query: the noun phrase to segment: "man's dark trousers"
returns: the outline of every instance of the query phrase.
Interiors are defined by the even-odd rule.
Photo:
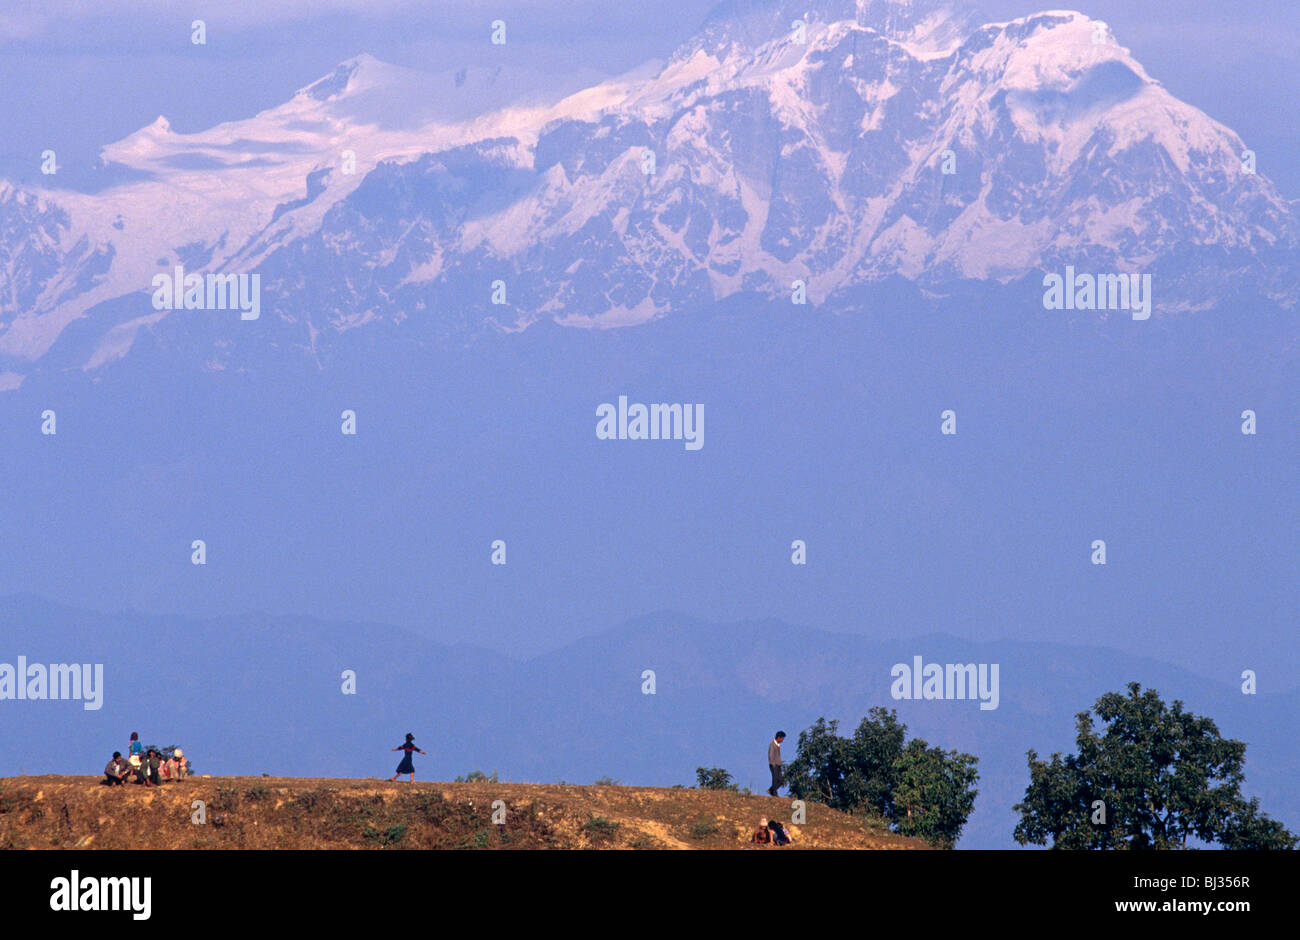
[[[776,764],[770,764],[769,767],[771,772],[772,784],[768,792],[772,796],[777,796],[779,788],[784,785],[783,770],[782,765]]]

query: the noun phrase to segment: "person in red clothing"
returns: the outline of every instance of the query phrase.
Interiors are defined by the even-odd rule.
[[[425,752],[418,748],[413,742],[413,734],[407,733],[405,743],[391,750],[396,751],[404,751],[404,756],[396,771],[392,781],[396,781],[401,774],[405,773],[410,775],[410,781],[414,783],[414,770],[412,756],[412,752],[417,752],[427,756]]]
[[[761,817],[758,828],[754,833],[751,842],[759,844],[772,844],[772,834],[769,828],[767,819]]]

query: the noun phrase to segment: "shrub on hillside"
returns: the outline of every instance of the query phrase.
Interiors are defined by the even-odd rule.
[[[733,782],[732,775],[724,769],[719,767],[696,767],[697,786],[702,789],[735,792],[739,792],[739,786]]]
[[[851,738],[837,736],[838,721],[819,718],[813,726],[799,734],[796,758],[785,766],[791,796],[814,800],[849,813],[870,812],[882,818],[898,833],[922,839],[935,847],[952,848],[975,805],[978,758],[932,746],[917,738],[905,743],[906,726],[898,722],[895,710],[874,707]]]
[[[609,839],[616,833],[621,824],[603,817],[593,816],[579,828],[588,835],[598,839]]]

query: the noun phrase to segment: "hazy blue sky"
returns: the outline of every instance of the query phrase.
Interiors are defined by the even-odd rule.
[[[775,721],[797,733],[824,708],[854,724],[869,702],[888,703],[887,662],[922,652],[935,663],[1005,655],[1005,724],[968,712],[916,711],[945,745],[979,748],[991,812],[1005,812],[1022,784],[1024,749],[1068,742],[1070,714],[1122,675],[1197,695],[1250,741],[1269,788],[1294,780],[1285,722],[1300,671],[1297,451],[1300,429],[1295,310],[1259,302],[1238,268],[1219,307],[1142,322],[1048,311],[1036,282],[963,284],[944,296],[892,277],[791,316],[789,300],[749,290],[709,304],[674,279],[673,315],[628,330],[570,330],[544,320],[519,334],[456,327],[485,305],[481,266],[379,303],[386,318],[317,347],[314,327],[367,293],[351,289],[390,243],[367,235],[411,231],[457,197],[512,186],[473,162],[426,178],[419,162],[381,168],[316,231],[273,254],[260,270],[295,302],[248,334],[236,318],[168,317],[112,368],[82,369],[95,328],[155,312],[143,287],[95,306],[19,388],[0,395],[0,609],[32,661],[106,661],[114,683],[154,656],[198,689],[164,726],[219,774],[287,739],[311,744],[294,773],[371,773],[358,742],[390,721],[453,728],[438,774],[485,766],[547,779],[606,773],[667,785],[703,761],[758,765]],[[163,116],[185,133],[268,109],[359,53],[433,73],[499,64],[530,72],[549,90],[578,88],[670,54],[699,24],[714,0],[619,5],[603,0],[280,0],[0,2],[0,175],[39,185],[41,151],[52,147],[71,178],[107,145]],[[1239,132],[1286,198],[1299,199],[1300,0],[1268,0],[1239,7],[1206,0],[1098,0],[1081,5],[1173,93]],[[708,405],[704,451],[613,445],[596,437],[595,406],[621,397]],[[21,768],[43,740],[99,749],[152,703],[114,684],[107,710],[75,721],[28,709],[0,758]],[[610,225],[539,259],[557,269],[620,263]],[[568,756],[528,755],[540,735],[521,722],[511,740],[486,733],[525,709],[537,727],[558,714],[569,724]],[[660,668],[668,711],[629,720],[646,657]],[[336,678],[363,661],[365,712],[345,711]],[[1033,0],[985,0],[988,22],[1052,7]],[[858,633],[873,649],[839,670],[844,644],[812,632]],[[450,644],[556,657],[519,667]],[[761,645],[717,623],[765,621]],[[1238,693],[1242,670],[1259,671],[1260,699]],[[938,432],[946,408],[962,414],[960,438]],[[496,538],[509,541],[509,568],[488,561]],[[45,408],[58,412],[58,436],[36,432]],[[340,434],[341,409],[360,415],[358,436]],[[1240,432],[1244,408],[1259,411],[1259,435]],[[507,46],[490,45],[489,24],[507,20]],[[208,45],[190,45],[192,19],[206,20]],[[390,624],[421,636],[325,624]],[[645,616],[613,638],[566,646]],[[1136,657],[1172,664],[1211,682],[1196,682]],[[807,543],[809,564],[791,564],[794,538]],[[431,258],[414,237],[401,262]],[[1094,539],[1106,539],[1109,562],[1093,563]],[[36,257],[54,273],[95,273]],[[207,367],[218,345],[233,368]],[[499,711],[475,711],[468,688]],[[235,708],[210,712],[235,687]],[[19,592],[84,608],[64,611]]]
[[[0,10],[0,83],[6,90],[0,110],[6,132],[0,136],[0,175],[36,183],[44,180],[35,170],[42,149],[54,147],[63,166],[96,158],[99,148],[165,115],[178,132],[195,131],[278,104],[344,59],[363,52],[397,64],[436,71],[503,62],[543,71],[564,89],[617,74],[651,58],[665,56],[695,29],[715,0],[679,0],[671,4],[612,4],[598,0],[468,0],[452,4],[412,0],[246,0],[179,6],[167,0],[20,0]],[[1152,74],[1173,92],[1236,130],[1258,154],[1260,171],[1274,180],[1287,198],[1300,198],[1300,164],[1292,158],[1300,131],[1300,112],[1289,104],[1300,96],[1300,6],[1292,0],[1226,4],[1220,0],[1093,0],[1072,5],[1032,0],[986,0],[974,5],[990,20],[1003,20],[1054,7],[1074,8],[1105,21]],[[188,25],[195,16],[206,19],[209,39],[206,48],[189,44]],[[498,17],[507,20],[509,41],[504,48],[488,43],[489,22]]]
[[[922,525],[932,500],[924,484],[918,519],[904,520],[883,541],[900,570],[880,572],[873,543],[862,545],[853,526],[836,534],[848,543],[824,556],[842,558],[842,569],[825,583],[804,583],[802,597],[771,589],[770,579],[748,561],[747,549],[737,549],[728,569],[694,593],[682,587],[683,575],[698,576],[713,553],[717,536],[701,541],[700,531],[723,531],[752,509],[726,506],[715,494],[729,493],[737,468],[722,469],[682,497],[704,501],[688,519],[709,519],[711,525],[679,531],[661,519],[652,496],[643,515],[655,537],[623,549],[627,558],[653,558],[659,583],[627,567],[619,553],[612,553],[592,534],[606,531],[609,539],[633,537],[621,512],[623,493],[608,493],[613,508],[592,509],[592,496],[569,476],[569,451],[559,451],[548,465],[538,453],[532,463],[556,475],[546,493],[574,489],[574,502],[548,495],[539,508],[530,502],[536,492],[535,470],[522,467],[499,488],[502,495],[485,508],[466,497],[459,504],[487,517],[459,519],[450,531],[475,533],[536,517],[539,531],[564,533],[578,542],[562,549],[540,536],[531,558],[570,558],[588,550],[596,555],[584,573],[611,566],[605,578],[582,574],[569,596],[583,598],[582,610],[556,609],[551,577],[540,563],[534,578],[521,580],[516,597],[485,579],[479,592],[461,590],[476,577],[487,579],[496,573],[472,573],[459,543],[431,536],[428,525],[409,533],[411,543],[420,546],[408,563],[389,559],[393,532],[374,528],[376,541],[369,556],[379,568],[366,574],[372,590],[362,599],[344,578],[322,578],[316,573],[337,563],[340,550],[355,551],[360,543],[354,533],[374,527],[374,512],[361,512],[352,528],[320,514],[316,496],[293,483],[281,497],[280,508],[302,505],[297,532],[312,531],[300,570],[281,567],[282,531],[243,523],[229,511],[249,494],[264,495],[275,479],[246,481],[218,473],[204,491],[203,504],[221,505],[215,494],[226,490],[226,518],[206,525],[231,524],[231,538],[257,531],[265,544],[245,546],[246,556],[266,558],[244,583],[228,572],[204,593],[192,587],[187,554],[178,555],[181,572],[173,583],[150,569],[129,562],[113,533],[135,531],[139,518],[167,516],[150,486],[138,492],[142,501],[119,520],[112,515],[127,505],[121,493],[137,493],[137,455],[148,455],[163,444],[185,446],[176,422],[191,423],[191,415],[171,416],[155,425],[165,439],[127,445],[120,435],[140,421],[109,412],[102,421],[114,430],[99,453],[78,445],[86,476],[81,480],[65,465],[54,478],[39,473],[21,479],[21,485],[33,488],[28,534],[35,544],[0,580],[7,591],[22,588],[57,596],[87,592],[76,599],[92,607],[107,602],[152,610],[275,609],[290,612],[370,618],[408,624],[436,623],[440,639],[472,640],[501,647],[540,649],[646,611],[680,604],[697,615],[723,619],[772,614],[830,629],[862,621],[863,587],[849,572],[868,571],[881,586],[868,592],[875,616],[893,625],[916,623],[911,629],[934,629],[935,624],[951,625],[950,611],[969,611],[973,590],[990,594],[973,614],[970,636],[1005,636],[1016,623],[1027,637],[1038,638],[1039,623],[1047,636],[1077,638],[1077,623],[1088,623],[1087,640],[1128,646],[1158,656],[1170,645],[1162,634],[1134,635],[1132,624],[1139,615],[1161,624],[1192,620],[1199,645],[1221,657],[1238,654],[1275,662],[1300,661],[1300,648],[1282,626],[1291,618],[1294,556],[1283,550],[1291,544],[1291,490],[1278,468],[1287,464],[1285,424],[1270,444],[1259,443],[1268,491],[1239,493],[1231,504],[1210,497],[1229,486],[1240,471],[1237,451],[1223,450],[1211,474],[1207,456],[1199,449],[1204,429],[1176,438],[1169,452],[1168,473],[1188,475],[1185,492],[1195,492],[1227,517],[1219,529],[1243,540],[1240,551],[1254,553],[1242,568],[1187,578],[1187,565],[1204,563],[1189,556],[1210,541],[1194,514],[1174,513],[1168,520],[1157,498],[1167,481],[1151,481],[1152,491],[1094,492],[1090,474],[1076,469],[1077,481],[1055,466],[1060,454],[1055,449],[1036,476],[1015,425],[983,453],[993,464],[985,477],[966,466],[955,478],[984,513],[999,505],[1008,513],[1018,512],[1014,500],[992,499],[1006,487],[1004,463],[1029,476],[1027,486],[1043,486],[1037,526],[1047,511],[1077,510],[1080,519],[1047,531],[1027,530],[1022,539],[1089,539],[1096,511],[1117,512],[1117,526],[1142,517],[1170,540],[1158,573],[1131,571],[1133,581],[1107,601],[1117,604],[1108,617],[1097,617],[1098,599],[1080,603],[1076,620],[1061,615],[1062,582],[1080,591],[1097,589],[1093,578],[1086,589],[1073,579],[1074,548],[1042,550],[1044,570],[1028,580],[1037,586],[1027,602],[1023,566],[994,576],[984,569],[985,549],[980,532],[1006,530],[1007,522],[995,514],[949,534],[947,518],[936,532]],[[607,4],[590,0],[434,4],[392,0],[214,4],[199,11],[169,3],[105,1],[9,5],[0,14],[0,35],[6,55],[0,59],[0,81],[25,93],[3,95],[7,131],[0,139],[0,172],[37,181],[40,150],[54,146],[64,167],[94,156],[99,147],[165,115],[179,132],[197,130],[278,104],[346,58],[365,52],[396,64],[442,70],[501,62],[554,76],[555,85],[572,85],[577,67],[598,80],[670,51],[696,28],[712,0],[685,0],[670,7]],[[1148,70],[1178,94],[1236,129],[1257,150],[1261,172],[1276,179],[1285,195],[1300,197],[1300,174],[1294,158],[1298,116],[1289,104],[1297,98],[1300,68],[1289,54],[1296,45],[1296,15],[1288,2],[1259,3],[1232,13],[1215,12],[1215,4],[1201,2],[1171,3],[1096,0],[1085,11],[1110,23],[1120,42],[1132,48]],[[1151,426],[1167,421],[1160,396],[1175,387],[1212,398],[1194,417],[1235,433],[1235,424],[1217,415],[1239,415],[1243,399],[1265,409],[1278,390],[1249,360],[1229,361],[1217,340],[1201,337],[1212,368],[1233,369],[1235,380],[1228,388],[1205,387],[1200,373],[1182,370],[1182,360],[1197,361],[1186,351],[1159,370],[1148,356],[1139,360],[1144,384],[1132,407],[1152,407]],[[880,475],[870,481],[876,492],[886,492],[911,473],[932,474],[923,458],[903,471],[894,469],[865,443],[859,459],[844,465],[839,497],[823,476],[822,503],[796,502],[789,524],[732,536],[748,547],[805,523],[812,506],[821,505],[830,519],[842,513],[842,495],[864,490],[863,466]],[[408,466],[407,480],[419,490],[433,458],[449,461],[447,474],[469,473],[464,492],[476,494],[478,468],[501,458],[489,448],[463,468],[464,454],[449,454],[426,440],[423,428],[409,443],[352,470],[361,480],[371,473],[370,492],[385,494],[389,478]],[[569,415],[590,415],[591,401],[625,390],[610,384],[604,370],[585,373],[581,353],[567,366],[557,366],[559,352],[542,346],[529,366],[553,377],[569,367],[571,401],[561,408],[546,400],[531,426],[546,427],[558,420],[555,436],[580,432],[588,447],[592,444],[590,424],[573,425]],[[1083,374],[1073,386],[1054,370],[1046,370],[1026,383],[1040,403],[1062,397],[1060,413],[1069,415],[1077,441],[1097,446],[1103,468],[1123,466],[1110,415],[1069,399],[1075,387],[1087,387],[1091,379]],[[761,388],[762,367],[744,379],[720,377],[707,355],[694,372],[678,358],[666,359],[663,369],[679,388],[693,389],[701,401],[733,402],[732,426],[742,426],[748,414],[773,415],[771,403],[728,393],[729,388]],[[95,583],[86,582],[79,567],[65,564],[64,545],[82,538],[88,511],[104,515],[92,529],[104,552]],[[924,565],[942,539],[975,538],[967,579],[954,581],[948,571],[927,571]],[[819,409],[844,408],[843,426],[850,427],[860,414],[879,411],[886,396],[897,396],[913,386],[902,380],[881,385],[878,399],[844,400],[838,391],[814,402]],[[258,400],[253,415],[240,422],[222,412],[231,429],[226,447],[214,424],[196,445],[222,457],[247,446],[248,428],[261,424]],[[949,377],[942,372],[918,381],[899,407],[924,408],[926,416],[939,407],[928,396]],[[475,402],[473,412],[454,418],[472,428],[483,405],[479,364],[469,362],[461,399]],[[1040,8],[1033,0],[990,0],[981,6],[990,21],[1012,18]],[[190,493],[200,472],[181,462],[169,492]],[[374,413],[406,413],[408,392],[403,386],[392,400],[376,400]],[[753,492],[768,493],[775,506],[789,503],[788,484],[776,478]],[[505,47],[490,45],[487,28],[496,17],[509,23],[509,41]],[[196,47],[189,43],[189,22],[201,15],[208,25],[208,46]],[[521,374],[518,396],[504,396],[501,411],[516,410],[533,389]],[[854,375],[860,396],[862,361],[849,360],[828,371],[829,375]],[[432,572],[452,573],[453,590],[425,587]],[[822,454],[833,447],[810,437],[802,449],[793,445],[790,453]],[[63,493],[87,494],[92,486],[105,488],[95,503],[68,502]],[[922,332],[913,351],[917,364],[929,360],[929,333]],[[626,483],[645,467],[635,460],[609,477]],[[1253,526],[1240,526],[1230,520],[1234,511],[1264,514]],[[394,525],[411,524],[409,500],[398,499]],[[916,597],[935,598],[940,588],[949,595],[931,611],[920,609]],[[284,417],[285,426],[296,424],[318,403],[311,402]],[[1244,618],[1250,625],[1250,636],[1225,631],[1223,625]],[[185,522],[177,531],[151,530],[158,540],[185,539]],[[45,503],[67,506],[67,519],[49,519]],[[1182,650],[1182,661],[1194,669],[1204,653]],[[288,453],[284,481],[295,481],[299,468]],[[933,416],[916,419],[916,434],[930,434]],[[1150,583],[1169,585],[1167,597],[1152,599]],[[936,557],[962,557],[963,545],[954,543]],[[764,453],[766,427],[747,452]],[[957,385],[942,394],[970,396],[972,387]],[[501,610],[487,609],[476,598],[491,595]],[[1288,409],[1274,409],[1277,422],[1294,421]],[[619,341],[611,337],[596,358],[601,361]],[[1012,414],[1022,407],[1019,393],[1005,407]],[[678,558],[682,571],[672,571],[663,558]],[[57,479],[58,493],[35,492]],[[814,369],[807,382],[818,387],[823,374]],[[136,391],[150,400],[158,396],[146,385]],[[644,483],[648,494],[659,484],[653,474]],[[572,355],[576,337],[566,336],[566,355]],[[1262,577],[1269,586],[1264,592],[1249,578]],[[120,479],[110,473],[118,459],[123,462]],[[751,485],[763,475],[746,466]],[[900,358],[898,369],[923,368]],[[1080,429],[1085,422],[1095,422],[1089,438]],[[640,367],[630,360],[624,367],[634,376]],[[721,598],[713,592],[715,583],[727,586]],[[1242,387],[1253,376],[1260,378],[1258,387]],[[629,582],[644,594],[629,597]],[[916,548],[912,558],[901,548],[907,544]],[[105,582],[113,584],[115,593],[103,594]],[[762,348],[761,336],[744,338]],[[332,424],[325,429],[331,439],[338,436]],[[638,343],[648,342],[645,332],[637,334]],[[698,557],[677,549],[686,544]],[[35,414],[46,405],[32,401]],[[592,485],[606,485],[598,473]],[[968,365],[958,356],[954,368]],[[520,373],[514,363],[504,372]],[[723,410],[710,404],[711,416]],[[1070,346],[1071,355],[1087,355]],[[280,445],[267,443],[268,454]]]

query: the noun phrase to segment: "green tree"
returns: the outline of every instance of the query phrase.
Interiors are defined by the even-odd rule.
[[[786,778],[793,796],[815,800],[845,812],[870,812],[886,820],[898,833],[915,836],[937,846],[952,847],[973,809],[978,778],[976,757],[931,746],[919,738],[905,743],[907,727],[899,722],[895,710],[873,707],[850,738],[838,736],[838,721],[821,718],[798,736],[797,757],[786,765]]]
[[[1049,762],[1041,760],[1033,749],[1027,753],[1030,781],[1023,801],[1013,808],[1022,816],[1013,833],[1017,841],[1073,849],[1183,849],[1190,838],[1238,849],[1295,848],[1297,837],[1258,810],[1258,801],[1241,797],[1245,743],[1222,737],[1213,721],[1187,712],[1180,700],[1167,707],[1155,691],[1130,682],[1127,695],[1113,692],[1101,696],[1091,710],[1076,715],[1076,755],[1053,754]],[[1094,727],[1093,712],[1106,725],[1102,734]]]
[[[696,767],[697,786],[702,789],[738,792],[738,785],[732,782],[732,775],[724,769],[719,767]]]
[[[849,747],[853,769],[847,780],[846,795],[853,804],[870,806],[883,818],[893,820],[897,818],[896,793],[900,778],[900,761],[904,758],[906,727],[897,720],[896,711],[874,706],[857,728]]]
[[[850,741],[837,735],[838,720],[828,721],[821,716],[809,729],[800,732],[797,744],[797,757],[785,764],[784,770],[786,781],[793,796],[812,799],[839,810],[850,810],[854,801],[849,792],[851,787],[846,781],[853,771]]]
[[[912,739],[894,764],[896,779],[889,818],[900,834],[917,837],[937,846],[949,849],[953,846],[973,808],[977,791],[973,786],[978,778],[976,757],[930,746],[922,739]]]

